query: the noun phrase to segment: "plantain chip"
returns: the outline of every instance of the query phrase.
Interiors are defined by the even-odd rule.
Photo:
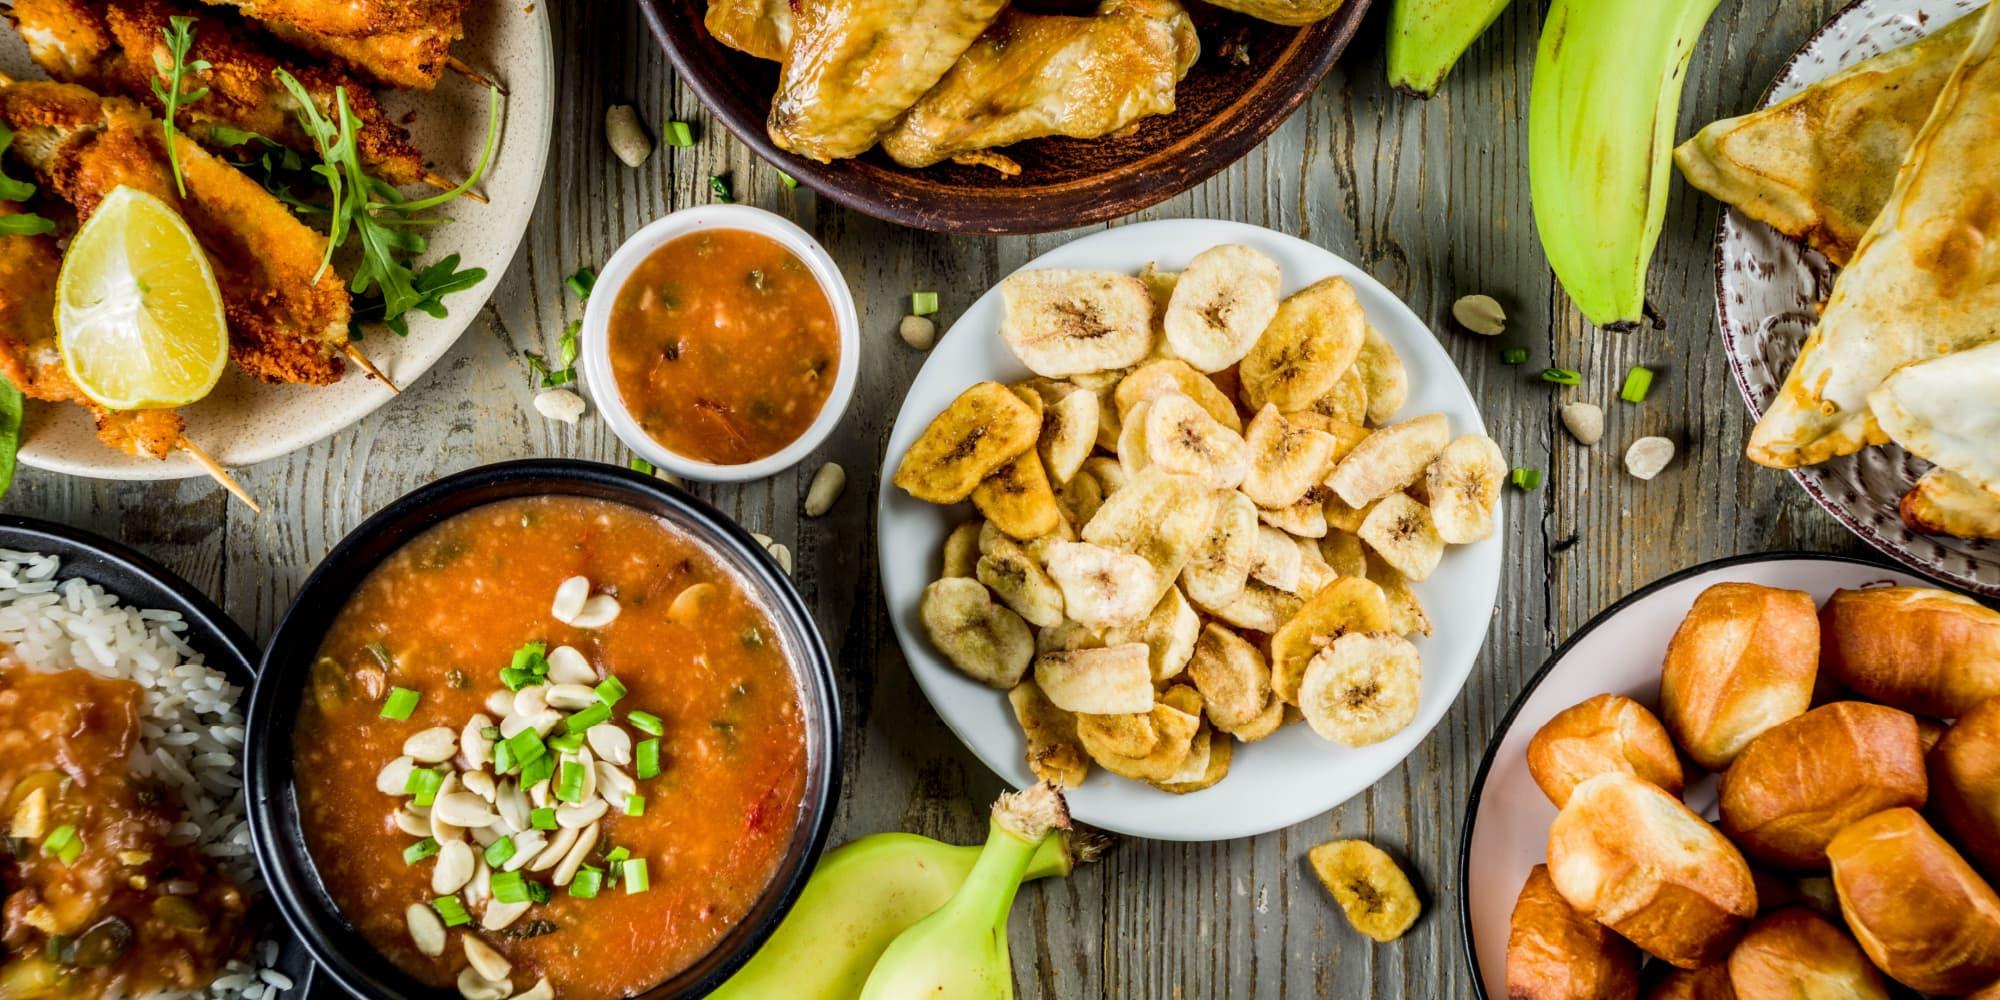
[[[1171,358],[1152,361],[1138,367],[1120,381],[1113,393],[1114,410],[1121,421],[1128,420],[1133,407],[1168,394],[1177,393],[1189,397],[1215,420],[1240,435],[1243,424],[1234,404],[1210,377],[1180,360]]]
[[[1272,687],[1282,700],[1298,705],[1300,684],[1313,657],[1341,636],[1354,632],[1366,633],[1391,631],[1392,622],[1386,600],[1380,587],[1363,577],[1342,577],[1318,592],[1272,635]]]
[[[1055,706],[1032,680],[1024,680],[1009,691],[1008,697],[1026,742],[1026,760],[1033,774],[1061,787],[1072,788],[1081,784],[1088,776],[1091,764],[1076,735],[1075,716]]]
[[[1282,410],[1305,409],[1332,391],[1342,375],[1350,369],[1362,347],[1366,325],[1364,314],[1351,286],[1342,278],[1329,276],[1283,299],[1269,324],[1239,366],[1243,400],[1253,411],[1272,403]]]
[[[1105,633],[1105,643],[1112,645],[1130,642],[1142,643],[1147,647],[1150,673],[1153,683],[1164,683],[1183,672],[1192,654],[1201,625],[1199,616],[1178,587],[1170,587],[1147,617],[1135,625],[1112,628]]]
[[[941,505],[966,500],[985,478],[1011,460],[1033,448],[1039,435],[1039,420],[1032,408],[1006,386],[990,381],[972,385],[934,419],[903,457],[892,482],[916,498]]]
[[[961,672],[987,685],[1004,690],[1015,686],[1025,673],[1034,654],[1034,640],[1026,624],[1016,613],[994,602],[986,587],[975,579],[951,576],[926,586],[920,605],[920,617],[933,644]]]
[[[1124,643],[1118,645],[1047,652],[1037,655],[1034,662],[1035,681],[1052,703],[1067,711],[1083,714],[1108,715],[1149,712],[1154,703],[1154,688],[1151,680],[1146,647],[1140,643]]]
[[[1202,627],[1187,669],[1187,675],[1203,698],[1209,720],[1225,733],[1253,726],[1265,712],[1271,700],[1270,670],[1262,653],[1256,646],[1228,629],[1212,622]]]
[[[1421,913],[1421,904],[1406,873],[1385,852],[1363,840],[1339,840],[1316,846],[1307,853],[1314,872],[1357,931],[1378,942],[1394,941],[1407,931]]]
[[[981,536],[987,524],[983,520],[975,519],[960,524],[947,536],[943,545],[941,578],[972,577],[976,574],[976,565],[982,553]]]
[[[1061,519],[1054,492],[1038,455],[1031,449],[1017,455],[979,483],[970,494],[974,505],[993,524],[1008,535],[1024,540],[1040,537],[1056,530]]]

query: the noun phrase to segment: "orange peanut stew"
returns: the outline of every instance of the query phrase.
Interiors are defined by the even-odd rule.
[[[682,236],[654,251],[634,269],[620,288],[609,323],[608,350],[618,392],[642,429],[675,454],[714,464],[740,464],[771,456],[802,435],[817,418],[831,392],[839,362],[839,334],[829,297],[804,262],[775,240],[745,230],[719,230]]]
[[[182,813],[173,790],[133,775],[129,763],[139,740],[144,691],[132,681],[98,677],[80,669],[44,673],[0,658],[0,782],[10,838],[0,877],[5,886],[4,925],[5,966],[0,966],[0,995],[9,998],[127,995],[205,987],[227,961],[246,952],[248,899],[232,878],[194,848],[169,842]]]
[[[453,517],[413,540],[370,573],[338,615],[319,650],[297,730],[296,784],[307,844],[334,902],[370,943],[420,980],[473,995],[510,996],[545,982],[555,998],[610,998],[641,992],[699,960],[751,909],[788,851],[806,778],[802,711],[785,650],[766,610],[708,550],[676,528],[626,505],[569,496],[500,501]]]

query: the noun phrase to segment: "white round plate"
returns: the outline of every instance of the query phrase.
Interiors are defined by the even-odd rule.
[[[1822,602],[1836,590],[1885,585],[1928,585],[1926,581],[1881,565],[1840,556],[1776,553],[1728,558],[1680,571],[1628,595],[1590,621],[1553,654],[1510,707],[1477,772],[1462,828],[1458,894],[1465,953],[1480,998],[1505,996],[1505,958],[1511,911],[1531,868],[1545,861],[1548,829],[1558,813],[1529,775],[1524,754],[1530,738],[1558,712],[1601,693],[1621,693],[1657,710],[1659,676],[1667,644],[1701,591],[1720,582],[1745,582],[1808,592]],[[1705,777],[1690,784],[1685,799],[1691,809],[1713,818],[1715,780]]]
[[[1822,255],[1727,207],[1719,224],[1716,257],[1718,320],[1729,362],[1753,417],[1761,415],[1776,396],[1831,289],[1837,270]],[[1899,501],[1929,465],[1892,444],[1794,471],[1793,475],[1821,507],[1865,541],[1896,560],[1957,587],[1987,595],[2000,595],[2000,544],[1920,534],[1905,527],[1898,513]],[[1768,107],[1848,66],[1923,38],[1984,5],[1982,0],[1857,0],[1830,19],[1792,58],[1773,83],[1759,107]]]
[[[509,265],[531,219],[549,149],[554,93],[553,48],[546,5],[476,0],[466,12],[466,36],[452,52],[507,89],[502,129],[491,166],[477,188],[490,202],[459,198],[437,212],[450,221],[424,231],[430,242],[423,264],[459,253],[461,267],[485,268],[487,278],[477,286],[445,297],[448,316],[440,320],[412,311],[407,339],[378,326],[356,345],[398,386],[408,389],[447,351],[481,311]],[[278,457],[344,429],[396,397],[391,390],[348,365],[345,379],[332,386],[270,385],[250,378],[231,366],[209,398],[182,410],[188,436],[224,466],[244,466]],[[99,443],[88,415],[77,405],[29,402],[18,459],[26,465],[64,474],[110,479],[155,480],[203,475],[202,467],[179,451],[162,460],[134,458]],[[471,174],[487,133],[487,90],[448,72],[435,91],[424,94],[381,91],[385,112],[396,122],[415,112],[406,126],[437,172],[457,179]],[[42,79],[15,31],[0,29],[0,70],[23,79]]]
[[[1420,714],[1412,725],[1382,744],[1354,750],[1320,739],[1305,725],[1290,725],[1265,740],[1237,747],[1229,774],[1213,788],[1176,796],[1099,770],[1067,796],[1072,814],[1084,823],[1127,835],[1167,840],[1212,841],[1256,835],[1288,826],[1326,811],[1365,789],[1405,758],[1442,717],[1467,679],[1492,618],[1503,549],[1498,534],[1482,542],[1449,549],[1436,573],[1415,588],[1437,627],[1435,636],[1417,639],[1423,671]],[[943,508],[918,501],[887,483],[908,447],[961,391],[980,380],[1013,381],[1030,376],[997,335],[1002,304],[997,288],[983,294],[938,343],[907,395],[890,437],[877,510],[879,551],[884,591],[901,648],[926,696],[948,725],[984,763],[1017,788],[1034,781],[1024,762],[1024,741],[1004,695],[958,673],[931,647],[918,617],[921,591],[938,573],[942,542],[952,528],[972,516],[970,504]],[[1459,372],[1419,318],[1375,280],[1348,262],[1306,241],[1255,226],[1223,221],[1168,220],[1118,227],[1074,241],[1031,262],[1026,268],[1072,267],[1135,273],[1150,261],[1176,271],[1202,250],[1221,243],[1242,243],[1273,257],[1281,265],[1286,293],[1328,276],[1341,275],[1352,285],[1373,326],[1394,345],[1409,370],[1412,390],[1402,414],[1446,413],[1455,434],[1484,433],[1484,423]]]

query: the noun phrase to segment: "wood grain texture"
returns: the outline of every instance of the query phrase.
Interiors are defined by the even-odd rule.
[[[1303,236],[1368,269],[1433,325],[1481,403],[1494,435],[1515,463],[1547,470],[1540,492],[1507,495],[1503,595],[1474,678],[1434,734],[1376,787],[1329,814],[1264,837],[1210,846],[1131,842],[1069,880],[1024,891],[1011,928],[1017,978],[1024,998],[1468,997],[1452,894],[1462,807],[1485,743],[1514,693],[1560,640],[1627,591],[1686,565],[1734,553],[1787,548],[1862,551],[1786,477],[1740,458],[1748,423],[1714,331],[1710,254],[1717,207],[1676,181],[1650,289],[1667,327],[1614,335],[1591,329],[1553,283],[1534,236],[1525,169],[1528,82],[1544,4],[1520,0],[1474,48],[1435,99],[1420,102],[1388,91],[1380,49],[1388,3],[1378,3],[1347,56],[1296,115],[1238,165],[1135,218],[1235,218]],[[533,229],[493,299],[451,354],[398,402],[308,450],[239,473],[267,507],[257,518],[206,483],[82,483],[25,471],[6,508],[98,529],[150,553],[214,594],[254,634],[267,636],[307,571],[343,534],[396,496],[440,474],[509,458],[556,454],[623,463],[629,454],[594,417],[575,429],[536,417],[522,351],[550,349],[565,322],[581,314],[561,282],[575,267],[601,264],[624,236],[664,212],[709,199],[707,176],[728,174],[739,200],[788,215],[823,241],[853,284],[867,345],[850,416],[820,453],[793,472],[747,486],[695,489],[746,525],[793,546],[800,582],[838,659],[847,731],[846,789],[835,840],[894,827],[970,843],[1000,782],[948,733],[917,690],[887,624],[873,559],[872,490],[892,417],[923,359],[894,333],[912,289],[937,289],[946,321],[1004,274],[1082,231],[1009,239],[955,238],[902,230],[783,188],[774,172],[715,126],[674,78],[631,5],[613,0],[550,0],[559,49],[559,131]],[[1749,108],[1785,58],[1839,0],[1729,0],[1695,51],[1679,132]],[[1402,942],[1375,946],[1352,932],[1306,868],[1304,850],[1332,836],[1370,837],[1410,863],[1429,911]],[[604,107],[633,102],[645,121],[690,120],[701,141],[628,170],[607,153],[601,131]],[[1497,296],[1510,312],[1510,332],[1496,341],[1454,329],[1449,303],[1473,290]],[[1661,477],[1644,485],[1622,473],[1623,443],[1654,432],[1675,438],[1681,454]],[[829,517],[807,520],[798,511],[811,471],[825,459],[844,464],[851,484]],[[1605,442],[1584,450],[1561,432],[1555,409],[1573,397],[1606,407]],[[1617,385],[1633,363],[1659,373],[1644,406],[1617,402]],[[1582,370],[1583,386],[1559,390],[1532,377],[1547,363]],[[1502,345],[1526,346],[1530,364],[1512,369],[1497,361]]]

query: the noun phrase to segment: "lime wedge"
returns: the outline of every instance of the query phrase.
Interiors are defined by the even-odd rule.
[[[121,186],[108,195],[78,232],[66,252],[58,278],[56,318],[60,349],[69,374],[84,394],[105,407],[118,410],[178,407],[200,400],[216,385],[228,359],[228,336],[222,300],[207,258],[186,222],[165,201],[139,190]]]

